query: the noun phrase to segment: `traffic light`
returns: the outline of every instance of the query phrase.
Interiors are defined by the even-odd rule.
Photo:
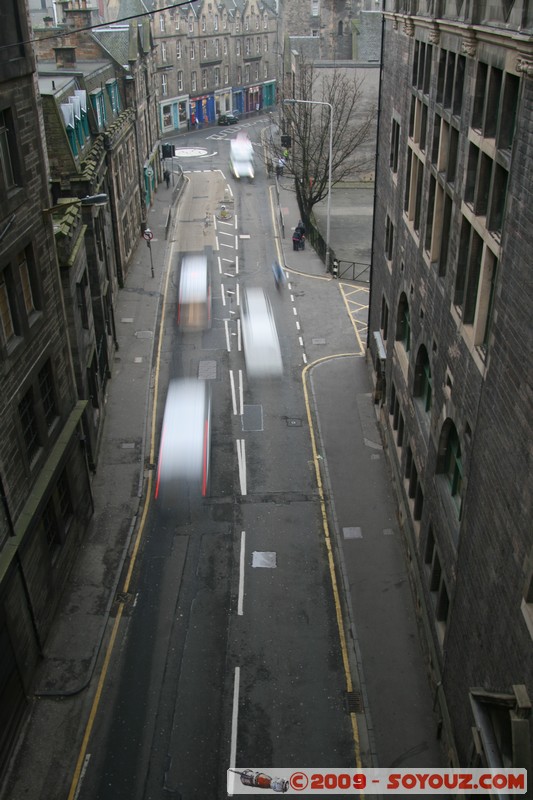
[[[291,146],[291,136],[287,134],[283,134],[282,136],[281,134],[281,143],[282,147],[286,148],[290,148]]]
[[[162,154],[163,158],[170,158],[175,156],[175,145],[168,143],[163,143],[162,148]]]

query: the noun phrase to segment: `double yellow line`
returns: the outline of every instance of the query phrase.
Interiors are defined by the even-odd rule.
[[[87,755],[90,738],[93,730],[118,631],[125,607],[125,601],[121,600],[118,604],[117,612],[108,643],[102,669],[84,733],[69,791],[68,800],[75,800]],[[166,300],[170,276],[174,243],[170,249],[165,278],[162,303],[162,311],[155,369],[152,416],[150,438],[150,449],[149,462],[153,465],[155,458],[155,440],[159,373],[165,318]],[[149,511],[152,494],[153,472],[151,469],[148,473],[144,506],[142,514],[131,553],[128,570],[121,591],[125,596],[129,591],[133,572],[144,533],[147,516]]]

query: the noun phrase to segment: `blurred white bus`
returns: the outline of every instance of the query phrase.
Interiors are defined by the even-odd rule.
[[[230,167],[235,178],[240,179],[246,177],[253,179],[255,174],[254,169],[254,154],[253,147],[247,136],[240,136],[230,142]]]
[[[279,341],[271,303],[262,288],[248,288],[243,291],[241,320],[243,344],[247,373],[250,377],[261,377],[280,376],[283,371],[283,366]]]
[[[177,321],[180,328],[191,331],[208,329],[211,325],[211,286],[209,266],[207,256],[203,253],[193,253],[182,256],[179,286]]]
[[[211,425],[211,396],[210,385],[207,381],[192,379],[175,379],[170,381],[165,406],[156,479],[155,497],[172,497],[173,493],[184,488],[190,489],[194,492],[199,491],[203,497],[208,494],[209,477]]]

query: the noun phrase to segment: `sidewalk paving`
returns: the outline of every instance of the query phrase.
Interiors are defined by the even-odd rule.
[[[361,693],[369,702],[374,724],[369,722],[369,747],[374,762],[382,766],[434,763],[438,755],[429,694],[396,521],[396,514],[378,433],[364,357],[341,359],[310,371],[315,412],[326,469],[325,475],[342,574]],[[95,682],[91,680],[104,640],[108,615],[115,598],[139,510],[145,469],[147,424],[151,402],[151,366],[159,309],[162,269],[170,242],[164,238],[172,190],[160,186],[146,222],[155,235],[150,245],[155,275],[151,278],[150,259],[144,242],[140,243],[117,301],[115,313],[119,345],[108,390],[104,432],[96,473],[92,480],[95,513],[70,578],[38,674],[36,698],[13,771],[0,790],[2,800],[30,796],[26,787],[41,773],[43,782],[59,767],[49,732],[62,725],[63,704],[39,703],[38,697],[77,698],[80,705],[79,719],[69,724],[82,726]],[[311,301],[314,292],[321,292],[320,316],[343,319],[345,341],[329,341],[334,353],[347,344],[355,353],[356,344],[337,281],[326,275],[324,264],[308,244],[302,252],[293,252],[291,233],[299,218],[295,196],[281,180],[280,201],[288,227],[281,242],[285,263],[295,280],[315,284],[305,300],[309,334],[318,314]],[[335,238],[340,230],[343,252],[350,254],[350,237],[360,260],[370,256],[371,218],[368,214],[368,194],[362,195],[365,212],[360,217],[366,225],[354,226],[350,190],[343,187],[332,194],[332,247],[342,246]],[[31,759],[32,770],[24,769],[24,759]],[[322,226],[324,208],[322,203],[318,215]],[[82,729],[72,731],[73,740]]]

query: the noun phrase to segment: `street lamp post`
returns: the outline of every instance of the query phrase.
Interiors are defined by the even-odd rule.
[[[291,105],[298,104],[323,105],[328,106],[330,115],[329,148],[328,190],[327,215],[326,238],[326,254],[325,258],[326,272],[330,271],[330,226],[331,204],[332,165],[333,124],[333,111],[332,104],[324,101],[300,100],[291,98],[282,100],[283,104],[287,104]]]

